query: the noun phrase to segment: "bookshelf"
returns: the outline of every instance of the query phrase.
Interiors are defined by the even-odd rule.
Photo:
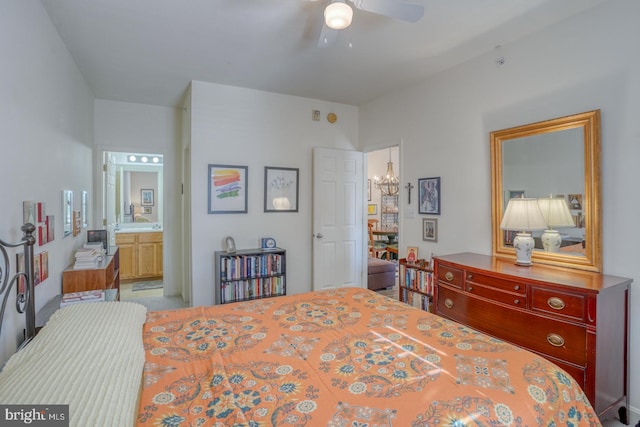
[[[256,249],[237,250],[234,254],[223,251],[215,251],[215,273],[216,277],[215,290],[216,303],[220,304],[286,295],[286,250],[279,248],[270,250]]]
[[[426,311],[432,312],[434,285],[433,271],[429,266],[421,267],[418,263],[408,262],[405,258],[399,259],[399,300],[415,307],[420,308]]]

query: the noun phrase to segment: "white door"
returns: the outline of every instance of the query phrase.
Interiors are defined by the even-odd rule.
[[[105,152],[104,157],[105,166],[104,169],[104,180],[105,184],[104,199],[104,225],[108,233],[110,246],[115,246],[115,238],[116,210],[116,169],[115,160],[113,154],[109,152]]]
[[[364,216],[363,208],[364,204],[363,154],[359,152],[320,148],[315,148],[313,154],[313,289],[318,290],[329,288],[350,286],[363,287],[363,282],[366,251],[363,232]]]

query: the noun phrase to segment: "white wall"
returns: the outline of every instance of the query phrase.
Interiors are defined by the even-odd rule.
[[[95,100],[96,194],[101,194],[101,173],[102,151],[124,152],[129,151],[163,154],[163,185],[164,189],[163,208],[163,241],[164,295],[182,295],[181,278],[181,150],[180,146],[182,110],[173,108],[102,100]],[[100,223],[103,211],[102,200],[98,200],[95,214],[96,224]]]
[[[214,251],[224,249],[223,240],[228,234],[234,237],[237,248],[257,248],[261,237],[270,236],[275,238],[279,246],[287,249],[287,291],[289,295],[311,290],[312,228],[312,147],[354,149],[358,140],[358,113],[356,107],[297,97],[194,81],[191,86],[191,162],[192,298],[194,306],[214,303]],[[248,214],[208,214],[207,203],[208,164],[248,165]],[[263,213],[264,166],[299,168],[299,213]],[[325,116],[330,112],[336,113],[339,119],[333,124],[328,123]],[[321,110],[321,121],[312,121],[313,109]]]
[[[441,176],[442,213],[438,219],[438,243],[428,245],[420,239],[421,217],[405,218],[401,231],[402,245],[416,245],[436,254],[469,251],[491,254],[491,230],[489,136],[490,131],[596,109],[602,110],[602,160],[603,260],[605,273],[634,278],[633,288],[637,288],[640,277],[639,254],[634,245],[640,238],[637,216],[640,206],[637,185],[640,180],[640,169],[637,165],[640,154],[640,52],[637,47],[640,31],[637,19],[640,15],[640,1],[620,0],[607,2],[577,17],[549,28],[540,33],[500,48],[507,62],[501,68],[495,64],[496,56],[492,53],[479,57],[415,86],[399,91],[363,106],[360,111],[360,133],[362,146],[375,146],[381,140],[402,138],[402,183],[414,182],[422,176]],[[631,404],[637,413],[640,407],[640,366],[634,362],[640,352],[640,314],[632,308],[640,307],[640,293],[631,291]]]
[[[89,204],[93,201],[92,183],[93,97],[75,64],[40,2],[35,0],[3,0],[0,4],[0,99],[0,202],[0,238],[6,241],[17,242],[22,238],[22,201],[29,200],[44,202],[47,215],[55,215],[55,240],[35,249],[36,254],[48,250],[49,264],[49,278],[36,287],[36,311],[61,292],[61,272],[72,262],[74,250],[86,240],[86,228],[79,236],[63,238],[62,221],[62,189],[72,190],[74,194],[74,209],[80,209],[80,195],[83,190],[89,191]],[[4,362],[15,350],[17,343],[22,340],[24,317],[15,312],[15,296],[7,304],[0,345],[0,363]],[[15,251],[10,252],[11,271],[15,273]],[[89,228],[93,225],[90,217]]]

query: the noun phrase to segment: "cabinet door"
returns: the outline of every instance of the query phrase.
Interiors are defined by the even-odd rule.
[[[156,272],[158,276],[163,275],[163,243],[157,243],[156,246],[156,252],[157,268]]]
[[[136,269],[135,271],[136,263],[136,245],[128,243],[124,244],[120,243],[119,246],[120,267],[120,279],[130,279],[136,277]]]
[[[157,243],[138,243],[138,259],[137,268],[138,277],[150,277],[157,276]]]

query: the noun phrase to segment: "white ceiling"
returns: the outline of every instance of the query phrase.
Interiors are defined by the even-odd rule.
[[[96,98],[157,105],[177,106],[192,79],[355,105],[374,99],[393,89],[421,81],[432,74],[492,50],[511,41],[569,17],[606,0],[406,0],[424,5],[426,15],[417,23],[407,23],[355,9],[352,27],[342,31],[335,46],[322,49],[317,47],[323,19],[323,10],[328,0],[41,0],[52,20]]]

